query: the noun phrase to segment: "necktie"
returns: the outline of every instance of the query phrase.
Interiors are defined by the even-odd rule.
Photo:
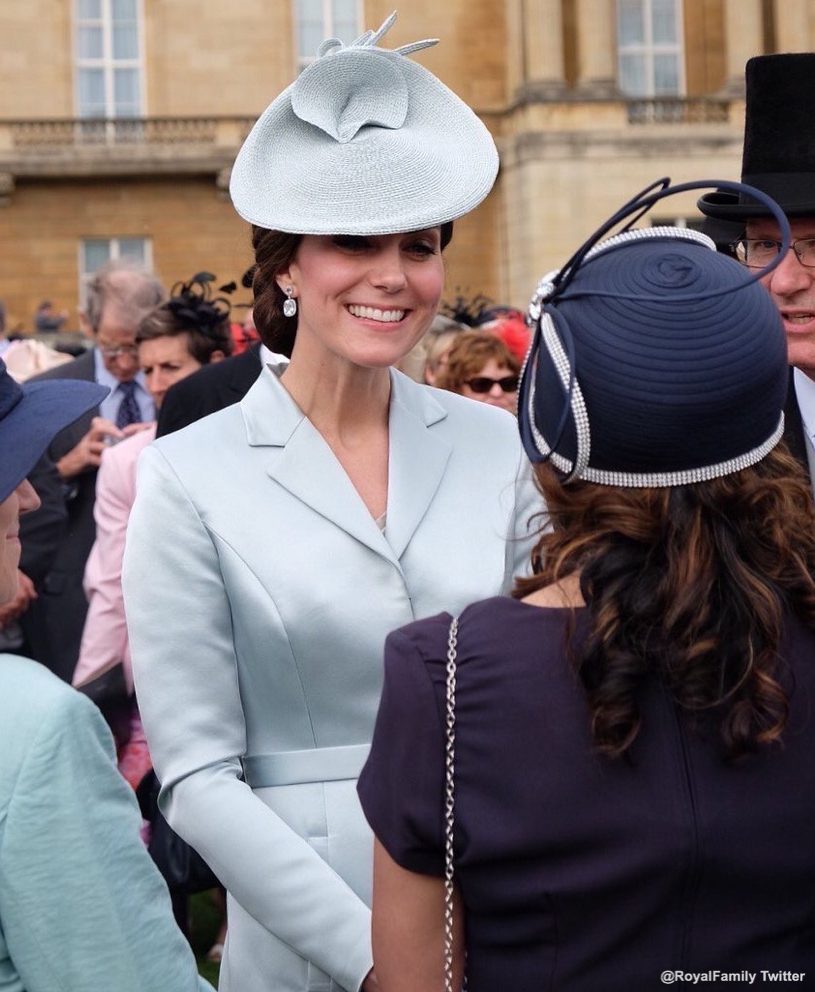
[[[119,384],[118,388],[121,398],[116,419],[116,426],[121,429],[131,424],[141,422],[142,418],[139,406],[136,399],[135,392],[137,386],[134,381],[127,381]]]

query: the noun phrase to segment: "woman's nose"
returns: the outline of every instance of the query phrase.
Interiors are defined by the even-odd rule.
[[[390,293],[397,292],[405,286],[407,280],[402,258],[398,251],[383,252],[375,258],[369,277],[371,282],[375,287],[380,288]]]

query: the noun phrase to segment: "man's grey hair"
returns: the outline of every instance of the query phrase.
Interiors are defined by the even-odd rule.
[[[93,332],[97,334],[105,307],[112,303],[121,314],[132,319],[134,327],[145,313],[163,302],[167,295],[163,286],[154,275],[138,264],[125,260],[113,260],[102,265],[89,279],[86,288],[84,315]]]

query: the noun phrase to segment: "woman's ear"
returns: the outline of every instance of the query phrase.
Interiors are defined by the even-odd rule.
[[[280,290],[284,293],[286,293],[287,288],[294,285],[293,274],[292,270],[293,266],[289,265],[286,269],[279,271],[275,276],[275,280]]]

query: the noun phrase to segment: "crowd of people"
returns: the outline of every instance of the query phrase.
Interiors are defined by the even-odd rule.
[[[210,954],[225,992],[429,992],[433,990],[623,992],[698,981],[733,983],[764,970],[815,983],[812,748],[815,744],[815,170],[789,153],[812,128],[808,91],[815,55],[773,55],[749,61],[743,182],[656,183],[635,196],[535,287],[526,313],[482,298],[443,304],[444,255],[457,221],[490,194],[499,167],[495,142],[475,113],[410,55],[434,42],[384,48],[392,18],[347,47],[333,39],[254,124],[231,170],[231,202],[252,228],[251,310],[237,321],[228,286],[204,270],[167,290],[154,275],[132,264],[108,263],[89,282],[82,315],[88,350],[45,371],[7,369],[0,350],[0,705],[5,744],[0,767],[0,986],[21,992],[203,989],[188,942],[188,894],[213,889],[222,922]],[[697,189],[703,214],[738,226],[728,250],[693,229],[631,226],[665,197]]]

